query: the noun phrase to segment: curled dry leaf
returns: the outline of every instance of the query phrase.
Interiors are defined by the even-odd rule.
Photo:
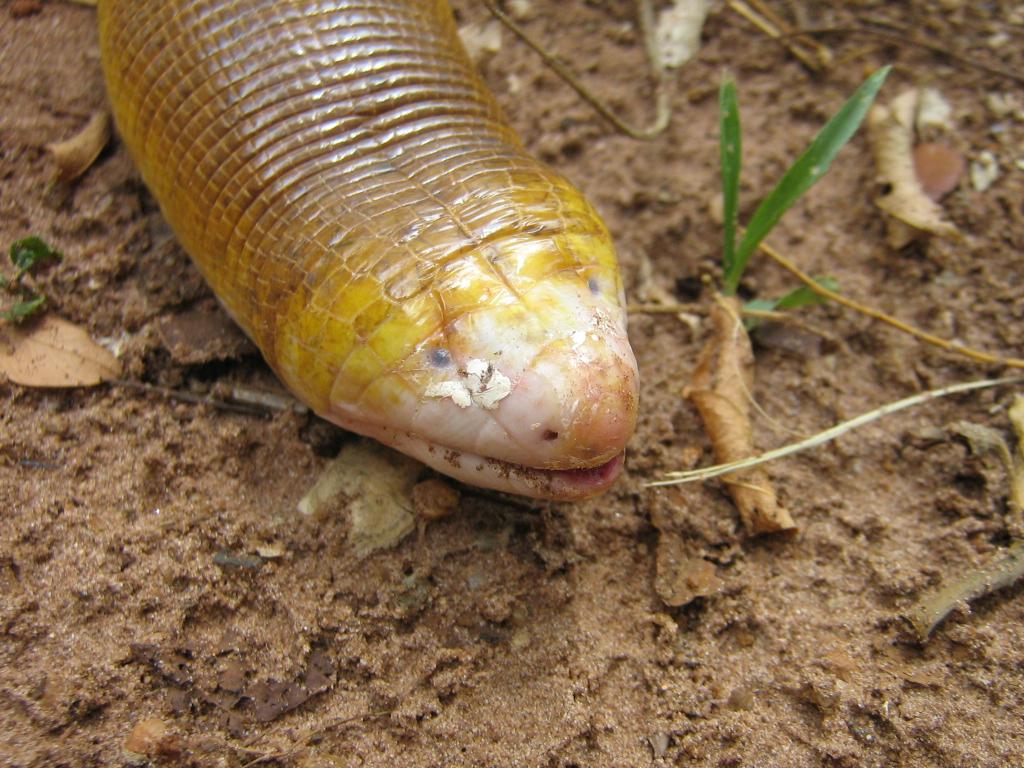
[[[955,226],[944,218],[942,209],[925,193],[915,171],[913,147],[914,141],[914,124],[920,92],[913,88],[895,98],[889,105],[875,104],[869,112],[866,123],[875,158],[878,180],[889,187],[889,191],[875,200],[875,204],[892,218],[888,223],[888,243],[895,248],[901,248],[913,241],[919,231],[945,237],[956,237],[959,233]]]
[[[713,334],[703,349],[686,395],[696,405],[712,443],[717,463],[727,463],[751,457],[755,454],[749,415],[754,360],[749,338],[740,320],[741,304],[735,297],[720,297],[710,312]],[[796,525],[786,509],[779,505],[774,490],[764,470],[757,468],[725,475],[729,490],[747,530],[755,534],[797,529]]]
[[[374,551],[394,547],[415,528],[415,519],[413,511],[412,490],[423,467],[418,462],[369,440],[359,440],[345,446],[337,457],[326,466],[314,485],[298,504],[298,510],[304,515],[317,514],[328,509],[336,499],[343,498],[352,522],[349,538],[358,556],[362,557]]]
[[[69,322],[47,314],[37,322],[26,326],[0,324],[0,373],[22,386],[59,388],[64,387],[91,386],[118,378],[121,370],[119,361],[107,350],[93,341],[85,330]]]
[[[660,56],[662,66],[669,68],[677,68],[694,57],[700,49],[701,34],[709,7],[709,0],[675,0],[673,5],[659,13],[655,33],[657,41],[657,51]]]
[[[110,116],[105,110],[93,114],[80,132],[65,141],[49,144],[46,148],[52,155],[56,163],[58,181],[67,182],[80,177],[94,162],[109,140],[111,131]]]

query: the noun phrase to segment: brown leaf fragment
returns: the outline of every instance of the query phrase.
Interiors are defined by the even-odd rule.
[[[716,574],[716,568],[711,562],[689,555],[685,540],[675,532],[662,530],[659,535],[656,558],[655,590],[666,605],[673,607],[686,605],[696,598],[713,594],[721,588],[721,583]]]
[[[58,181],[66,183],[79,177],[93,164],[110,139],[111,129],[109,112],[104,111],[94,112],[84,127],[76,134],[65,141],[48,144],[46,148],[53,156],[56,164]]]
[[[741,305],[736,297],[719,297],[710,314],[713,334],[703,349],[689,387],[684,394],[694,403],[700,414],[712,444],[717,463],[727,463],[751,457],[755,454],[749,415],[753,377],[754,359],[749,338],[740,320]],[[735,472],[725,476],[733,500],[748,531],[754,534],[793,530],[797,527],[786,509],[779,505],[773,488],[766,473],[760,468]]]
[[[121,371],[120,363],[109,351],[92,340],[85,330],[74,324],[51,315],[46,315],[29,325],[0,324],[0,373],[15,383],[31,387],[66,387],[91,386],[117,378]]]

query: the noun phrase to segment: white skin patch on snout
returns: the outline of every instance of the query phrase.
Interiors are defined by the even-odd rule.
[[[511,380],[499,371],[490,363],[481,359],[473,359],[468,362],[464,370],[459,371],[460,379],[436,383],[429,386],[424,393],[428,397],[451,398],[454,403],[461,408],[467,408],[474,404],[489,410],[497,408],[499,402],[513,390]]]

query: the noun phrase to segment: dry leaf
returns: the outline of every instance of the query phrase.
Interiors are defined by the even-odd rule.
[[[694,57],[699,52],[703,27],[709,8],[709,0],[675,0],[673,6],[659,12],[655,33],[662,66],[669,68],[677,68]]]
[[[94,113],[79,133],[67,140],[47,145],[46,149],[52,154],[56,162],[59,182],[68,182],[81,176],[94,162],[109,140],[111,128],[109,114],[105,111]]]
[[[298,505],[299,512],[306,515],[319,513],[338,497],[345,497],[352,520],[352,527],[349,536],[358,556],[362,557],[376,550],[394,547],[407,535],[414,530],[415,520],[411,495],[423,465],[407,457],[370,440],[359,440],[345,446],[337,458],[327,465],[314,485]]]
[[[51,315],[46,315],[37,322],[22,326],[0,324],[0,372],[15,383],[32,387],[64,387],[91,386],[117,378],[120,374],[120,363],[110,352],[93,341],[83,328]]]
[[[944,219],[943,210],[924,191],[915,172],[913,151],[914,137],[914,124],[920,92],[913,88],[895,98],[889,105],[876,104],[869,112],[866,123],[874,153],[878,180],[889,187],[889,192],[875,200],[875,204],[893,218],[888,223],[888,243],[895,248],[902,248],[914,239],[919,231],[947,237],[955,237],[960,234],[955,226]]]
[[[727,463],[751,457],[755,454],[749,415],[754,360],[749,339],[740,319],[741,305],[736,297],[720,297],[712,308],[710,318],[714,332],[702,351],[697,367],[685,394],[697,407],[713,446],[717,463]],[[730,492],[747,530],[755,534],[797,529],[788,511],[779,505],[773,488],[766,473],[760,467],[750,470],[738,471],[725,476]]]

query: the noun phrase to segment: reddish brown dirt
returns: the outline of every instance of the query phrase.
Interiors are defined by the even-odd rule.
[[[827,446],[770,466],[781,497],[802,527],[797,537],[748,539],[720,483],[651,491],[643,481],[711,459],[696,413],[680,396],[704,335],[671,317],[636,315],[630,330],[643,378],[642,414],[624,479],[606,497],[574,505],[531,503],[464,490],[459,511],[390,551],[357,561],[348,543],[345,509],[318,521],[298,518],[294,505],[347,436],[307,416],[238,414],[113,386],[46,392],[0,382],[0,764],[7,766],[116,766],[135,724],[152,717],[166,724],[161,764],[239,766],[264,755],[282,765],[761,766],[1006,766],[1024,763],[1024,603],[1019,586],[980,600],[918,646],[899,617],[921,594],[991,558],[1012,536],[1005,479],[996,461],[976,458],[944,429],[962,419],[1005,430],[1010,388],[953,398],[872,425]],[[673,125],[650,144],[619,137],[509,34],[485,72],[529,146],[576,181],[599,207],[619,243],[626,282],[635,298],[642,258],[651,260],[654,282],[704,318],[713,293],[720,233],[710,209],[717,193],[716,90],[721,71],[731,69],[739,83],[745,136],[744,214],[868,71],[895,62],[883,99],[919,82],[939,87],[955,108],[954,144],[972,158],[990,149],[1003,173],[984,193],[963,182],[944,207],[966,236],[962,242],[923,242],[897,254],[886,247],[867,143],[858,135],[827,177],[783,222],[771,240],[812,273],[834,275],[842,290],[928,330],[978,347],[1024,357],[1024,122],[993,112],[990,94],[1021,93],[1021,84],[916,48],[843,33],[827,37],[837,65],[816,77],[732,12],[717,6],[705,30],[703,51],[673,79]],[[0,7],[0,244],[37,233],[64,251],[67,260],[43,280],[55,313],[86,327],[95,338],[121,339],[127,379],[200,392],[230,384],[273,389],[274,378],[254,356],[196,365],[174,363],[158,332],[162,320],[213,299],[165,226],[117,139],[82,180],[56,187],[43,145],[72,135],[104,101],[92,9],[53,2]],[[787,325],[769,327],[757,337],[757,441],[768,448],[921,389],[996,374],[833,306],[801,315],[825,336]],[[530,26],[617,107],[644,119],[650,95],[629,2],[535,2]],[[948,47],[1021,74],[1024,65],[1019,4],[806,4],[809,24],[848,27],[882,16]],[[658,532],[651,515],[695,557],[714,563],[722,589],[681,608],[667,608],[653,589]],[[744,295],[775,296],[795,285],[779,268],[758,261],[744,282]],[[252,568],[251,555],[266,544],[284,555]],[[460,1],[463,20],[484,18],[481,7]]]

